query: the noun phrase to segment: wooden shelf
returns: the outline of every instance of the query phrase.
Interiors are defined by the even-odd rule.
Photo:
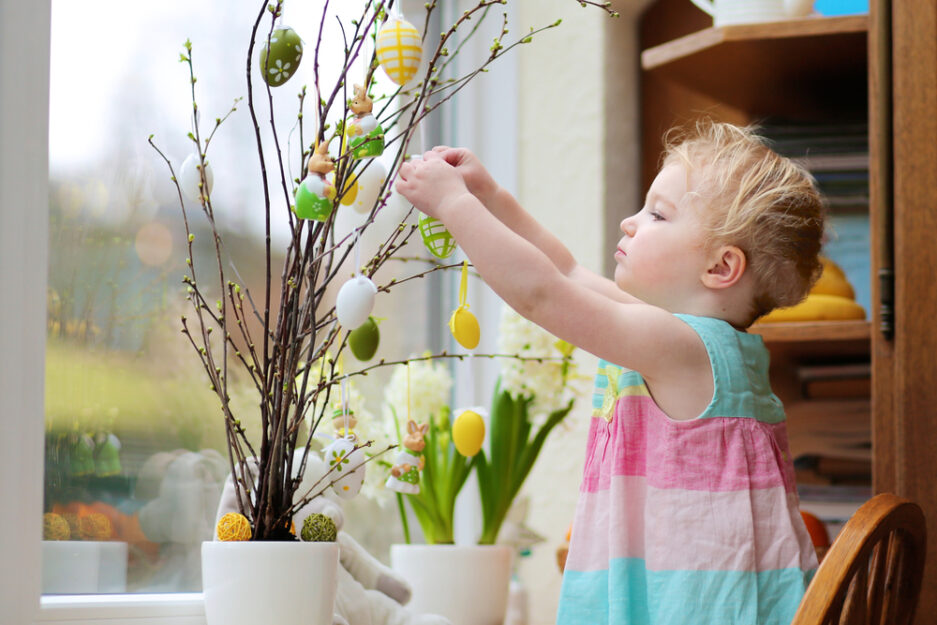
[[[651,74],[675,81],[683,86],[755,116],[771,114],[797,118],[827,117],[848,110],[864,111],[866,106],[867,78],[867,42],[868,16],[861,15],[840,17],[812,17],[784,21],[708,28],[644,50],[641,56],[642,68]]]
[[[871,322],[864,320],[854,321],[826,321],[754,324],[749,330],[751,333],[761,335],[767,347],[771,350],[773,357],[796,355],[801,357],[830,356],[843,357],[866,356],[870,353],[871,331]]]

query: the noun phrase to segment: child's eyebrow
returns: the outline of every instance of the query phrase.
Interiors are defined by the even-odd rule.
[[[649,190],[649,191],[646,197],[646,202],[649,203],[653,201],[664,204],[675,209],[677,208],[676,204],[670,200],[663,196],[655,192]]]

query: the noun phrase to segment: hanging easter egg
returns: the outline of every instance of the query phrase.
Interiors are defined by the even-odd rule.
[[[365,276],[358,274],[344,284],[338,293],[335,306],[337,318],[340,324],[346,328],[353,330],[366,322],[373,308],[377,287],[370,279]]]
[[[358,186],[357,179],[353,174],[346,177],[344,192],[340,194],[340,203],[343,205],[348,206],[353,204],[358,194]]]
[[[353,158],[361,159],[379,156],[383,153],[385,145],[383,129],[372,114],[369,113],[352,117],[346,124],[346,134]]]
[[[303,47],[301,39],[291,27],[273,29],[268,46],[266,42],[260,52],[260,67],[264,81],[272,87],[281,86],[296,72],[303,54]]]
[[[206,160],[205,165],[205,184],[208,188],[202,187],[201,166],[198,154],[190,154],[183,162],[179,171],[178,180],[181,189],[184,195],[189,199],[193,201],[200,201],[202,193],[204,188],[207,196],[211,192],[213,184],[213,176],[211,168]]]
[[[449,322],[449,327],[453,336],[458,343],[467,349],[473,349],[478,346],[480,339],[480,327],[476,318],[470,311],[465,308],[459,308],[452,313]]]
[[[301,219],[312,219],[318,221],[325,221],[331,213],[336,193],[334,185],[328,180],[319,174],[310,174],[301,182],[296,191],[294,213]]]
[[[366,457],[362,448],[355,449],[355,439],[351,437],[343,437],[337,439],[323,449],[323,458],[328,462],[330,469],[327,479],[329,482],[336,480],[332,485],[334,492],[342,498],[348,499],[354,497],[360,490],[365,477],[365,465]]]
[[[474,315],[468,310],[469,306],[467,302],[468,284],[468,260],[462,264],[459,292],[459,306],[452,314],[449,321],[449,328],[457,342],[467,349],[474,349],[478,345],[480,338],[480,330],[478,322]]]
[[[458,452],[464,456],[471,457],[477,454],[481,448],[485,435],[485,424],[482,415],[475,411],[468,409],[461,412],[453,422],[452,431],[452,438]]]
[[[380,340],[380,334],[378,325],[373,317],[369,316],[365,323],[356,328],[349,334],[348,343],[351,351],[355,358],[362,362],[370,360],[376,353]]]
[[[386,166],[377,158],[364,161],[356,168],[356,180],[358,188],[357,196],[352,205],[357,212],[364,214],[369,213],[374,206],[386,181],[387,173]]]
[[[422,55],[421,38],[417,29],[407,21],[396,18],[389,18],[378,32],[376,43],[376,56],[381,66],[390,79],[397,85],[404,85],[413,77],[419,68]]]
[[[419,218],[419,230],[424,245],[429,252],[438,258],[443,259],[447,258],[452,255],[456,248],[456,242],[453,236],[445,227],[443,223],[436,219],[422,213]]]

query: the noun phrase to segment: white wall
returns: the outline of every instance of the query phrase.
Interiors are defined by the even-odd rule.
[[[640,208],[638,96],[638,47],[635,21],[648,0],[617,2],[622,17],[615,20],[593,7],[584,8],[569,0],[526,0],[520,3],[520,24],[541,25],[562,17],[562,25],[541,35],[519,54],[518,123],[518,197],[523,205],[564,241],[582,265],[601,274],[610,266],[620,220]],[[530,594],[529,625],[553,625],[562,577],[555,560],[556,548],[564,542],[566,531],[573,518],[580,483],[591,410],[590,383],[586,384],[587,392],[578,398],[573,413],[549,438],[521,493],[531,499],[527,525],[547,538],[520,567],[520,578]],[[579,372],[592,376],[598,363],[593,356],[578,351]]]
[[[562,18],[562,25],[541,35],[519,53],[518,135],[519,139],[518,196],[523,205],[566,244],[581,264],[598,272],[602,267],[604,195],[604,89],[603,80],[604,20],[608,19],[599,10],[584,9],[570,0],[541,0],[521,3],[521,24],[540,25]],[[589,397],[581,397],[569,418],[549,438],[521,493],[531,499],[527,525],[546,538],[521,565],[519,576],[529,592],[529,625],[546,625],[554,623],[562,575],[555,562],[555,549],[562,543],[574,513],[581,475],[590,414]],[[578,360],[582,373],[594,371],[595,359],[580,352]]]

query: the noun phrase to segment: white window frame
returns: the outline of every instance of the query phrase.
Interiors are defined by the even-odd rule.
[[[0,513],[0,554],[5,562],[0,573],[0,613],[4,624],[65,623],[72,625],[104,625],[115,622],[136,625],[205,625],[201,593],[67,596],[41,596],[41,529],[43,488],[44,390],[48,232],[48,124],[51,0],[0,0],[0,304],[0,353],[5,358],[0,374],[0,500],[5,504]],[[443,128],[442,139],[482,146],[497,146],[497,151],[478,150],[483,159],[502,166],[501,183],[511,190],[516,183],[512,160],[517,150],[514,118],[499,107],[500,115],[491,115],[491,99],[477,94],[464,98],[459,124]],[[499,71],[491,76],[505,95],[515,88],[516,61],[509,55],[499,61]],[[497,328],[497,299],[485,294],[477,302],[489,328]],[[490,389],[491,372],[487,372],[472,386]],[[474,107],[471,118],[464,113]]]

